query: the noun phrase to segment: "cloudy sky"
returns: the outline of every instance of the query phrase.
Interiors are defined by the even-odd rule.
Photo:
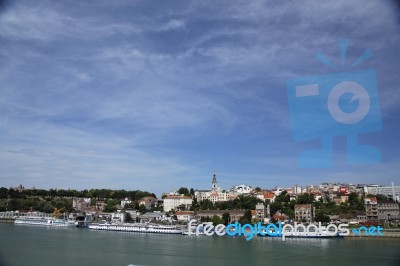
[[[205,189],[210,188],[211,177],[215,170],[221,187],[226,188],[242,183],[265,188],[280,186],[315,184],[325,181],[389,184],[392,180],[400,184],[399,139],[400,27],[399,6],[389,1],[278,1],[155,1],[0,1],[0,186],[15,186],[19,184],[44,188],[104,188],[149,190],[158,194],[183,186]],[[346,161],[346,136],[334,136],[332,166],[328,168],[302,168],[298,159],[301,152],[320,146],[320,140],[293,141],[286,83],[289,79],[326,75],[374,68],[377,76],[382,130],[360,134],[359,142],[376,146],[381,152],[381,162],[351,164]],[[340,65],[340,39],[348,39],[346,64]],[[348,67],[369,48],[374,56],[354,68]],[[340,67],[334,69],[316,60],[319,51]],[[314,127],[312,121],[304,127]]]

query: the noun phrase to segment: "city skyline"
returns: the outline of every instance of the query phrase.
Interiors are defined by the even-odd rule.
[[[142,189],[159,194],[175,188],[171,185],[180,183],[179,187],[209,188],[210,178],[215,170],[221,187],[229,187],[243,183],[258,187],[301,185],[341,180],[345,183],[389,185],[400,180],[399,143],[397,139],[400,124],[398,91],[400,56],[398,52],[400,45],[398,6],[393,2],[336,1],[331,3],[279,3],[260,1],[215,2],[211,1],[150,1],[91,1],[73,4],[48,1],[5,1],[0,8],[0,94],[0,146],[0,183],[9,188],[21,183],[27,187],[83,189],[87,188]],[[346,66],[333,70],[316,60],[316,54],[321,52],[336,64],[341,60],[338,41],[348,39],[347,56],[348,63],[353,62],[369,48],[374,55],[353,70],[374,69],[377,75],[382,130],[359,135],[360,143],[376,146],[383,156],[378,163],[349,164],[346,160],[346,137],[338,136],[333,139],[332,167],[325,169],[308,169],[298,166],[299,153],[320,146],[319,139],[297,142],[293,141],[286,84],[289,79],[330,74],[349,70]]]
[[[145,190],[139,187],[131,188],[117,188],[113,189],[108,187],[89,187],[81,189],[77,189],[73,187],[51,187],[47,188],[43,187],[25,187],[24,184],[20,184],[17,186],[10,186],[9,189],[41,189],[71,190],[81,191],[86,190],[97,189],[116,190],[135,191],[135,190],[148,192],[155,194],[158,198],[165,194],[176,193],[181,188],[193,189],[195,191],[213,190],[212,180],[210,177],[209,187],[200,187],[187,186],[187,187],[176,185],[178,186],[170,185],[169,189],[166,188],[160,192],[148,190]],[[320,188],[325,185],[340,185],[340,187],[353,186],[357,187],[362,186],[372,187],[376,186],[380,187],[391,188],[392,184],[398,190],[399,185],[394,182],[392,182],[389,184],[376,183],[362,184],[349,183],[341,182],[338,180],[334,182],[324,182],[322,181],[318,184],[293,184],[286,186],[273,185],[269,187],[262,187],[255,185],[250,185],[250,189],[254,190],[257,188],[268,191],[281,190],[291,189],[298,188],[305,189],[313,187],[314,188]],[[231,184],[227,186],[221,186],[217,178],[218,189],[219,187],[223,191],[227,191],[231,190],[237,186],[245,185],[247,186],[250,184],[243,183]],[[2,184],[0,187],[4,187]]]

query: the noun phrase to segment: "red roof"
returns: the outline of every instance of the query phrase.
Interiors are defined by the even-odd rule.
[[[367,199],[368,199],[372,202],[378,203],[377,202],[377,198],[375,197],[367,197]]]
[[[148,197],[144,197],[139,200],[142,201],[153,201],[157,199],[151,196],[146,196]]]
[[[269,199],[271,199],[275,197],[276,195],[274,193],[270,192],[264,192],[264,198]]]

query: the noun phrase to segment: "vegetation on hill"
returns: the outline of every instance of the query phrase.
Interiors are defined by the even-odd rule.
[[[122,198],[128,197],[135,201],[147,196],[151,196],[156,197],[155,194],[144,191],[137,190],[133,191],[104,189],[94,189],[78,191],[77,190],[51,189],[47,190],[43,189],[27,189],[20,191],[16,189],[1,187],[0,190],[0,211],[12,211],[21,210],[38,211],[48,213],[52,213],[56,207],[58,209],[62,212],[73,212],[72,203],[72,197],[81,198],[92,198],[93,203],[99,200],[107,200],[106,211],[114,211]]]

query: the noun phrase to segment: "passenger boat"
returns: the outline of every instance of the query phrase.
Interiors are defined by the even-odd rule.
[[[333,234],[329,234],[325,231],[320,232],[316,233],[310,232],[296,232],[292,235],[286,235],[285,238],[341,238],[345,237],[339,234],[340,233]]]
[[[88,228],[96,230],[117,231],[129,232],[148,233],[173,234],[182,234],[182,230],[176,226],[170,225],[163,225],[147,223],[137,223],[131,224],[127,223],[117,224],[113,224],[107,222],[95,223],[89,225]]]
[[[34,225],[53,226],[63,227],[68,226],[75,226],[75,222],[74,221],[70,221],[68,220],[51,218],[47,217],[48,218],[42,217],[19,217],[15,219],[15,224],[18,225]]]

